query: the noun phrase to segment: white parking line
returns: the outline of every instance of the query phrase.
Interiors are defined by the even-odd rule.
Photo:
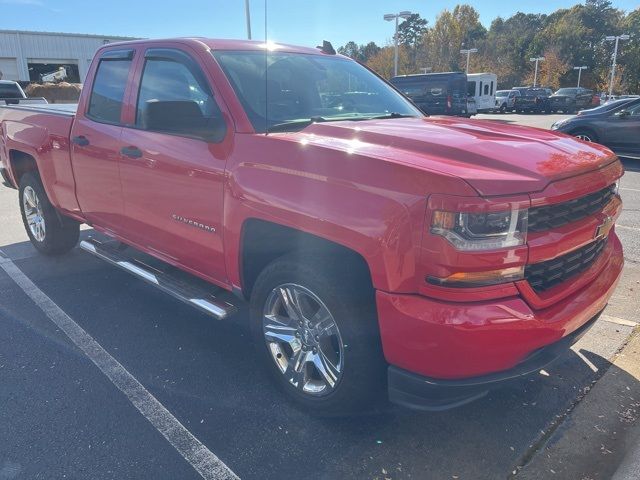
[[[81,327],[43,292],[9,259],[0,253],[0,266],[25,293],[47,316],[52,322],[66,334],[73,343],[83,351],[86,355],[130,401],[140,412],[166,439],[195,470],[206,480],[240,479],[237,475],[232,471],[188,430],[129,372]]]
[[[600,316],[600,318],[611,323],[613,323],[626,326],[634,327],[638,325],[639,323],[635,321],[625,319],[604,314]]]

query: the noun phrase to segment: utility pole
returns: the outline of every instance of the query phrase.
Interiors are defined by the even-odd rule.
[[[582,70],[584,70],[588,68],[587,66],[577,66],[573,67],[574,70],[578,70],[578,80],[577,85],[578,89],[580,87],[581,75]]]
[[[245,0],[245,13],[246,19],[247,37],[250,41],[252,39],[251,30],[250,9],[250,0]]]
[[[533,87],[536,87],[537,81],[538,66],[540,61],[544,61],[546,57],[541,56],[539,57],[534,57],[530,58],[530,62],[535,62],[535,69]]]
[[[466,54],[466,72],[468,75],[469,71],[469,67],[470,55],[472,53],[477,53],[479,49],[474,48],[472,49],[461,49],[460,52],[462,54]]]
[[[609,97],[611,97],[613,92],[613,87],[615,74],[617,55],[618,50],[619,40],[627,40],[631,37],[627,33],[622,35],[614,36],[609,36],[605,37],[605,41],[615,41],[615,45],[614,49],[612,66],[610,84],[609,93]]]
[[[399,18],[406,19],[413,14],[409,11],[402,11],[396,14],[385,14],[382,18],[386,21],[395,21],[394,46],[394,76],[398,76],[398,58],[399,54],[398,35]]]

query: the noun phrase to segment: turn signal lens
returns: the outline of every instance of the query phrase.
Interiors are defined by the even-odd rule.
[[[510,267],[505,269],[479,272],[457,272],[445,278],[440,278],[429,276],[426,278],[427,282],[434,285],[450,287],[473,287],[493,285],[521,280],[524,278],[524,265],[517,267]]]

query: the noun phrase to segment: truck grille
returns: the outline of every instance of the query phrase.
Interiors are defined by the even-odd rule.
[[[546,206],[534,207],[529,210],[528,215],[528,231],[535,232],[547,230],[559,227],[568,223],[580,220],[601,211],[611,200],[615,194],[615,185],[610,185],[604,189],[570,201]]]
[[[587,269],[598,257],[602,252],[606,244],[607,238],[603,238],[590,244],[551,260],[525,266],[525,278],[536,292],[542,292],[551,288],[567,280],[571,277]]]

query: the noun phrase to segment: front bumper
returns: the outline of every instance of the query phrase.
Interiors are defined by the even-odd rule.
[[[407,408],[426,411],[441,411],[457,407],[471,402],[484,396],[492,389],[525,376],[536,373],[550,364],[563,354],[584,335],[600,316],[600,312],[578,329],[555,343],[541,348],[529,355],[525,360],[509,370],[487,375],[458,380],[442,380],[421,376],[393,366],[388,368],[388,394],[391,402]]]
[[[580,274],[580,276],[593,276],[594,280],[562,299],[544,308],[534,309],[521,295],[497,300],[458,303],[442,301],[416,295],[397,294],[377,291],[376,297],[383,350],[394,376],[407,373],[427,378],[429,383],[434,385],[454,381],[466,382],[475,377],[502,375],[510,376],[509,371],[529,361],[535,352],[568,338],[601,312],[612,295],[621,274],[623,263],[622,246],[613,231],[602,255],[607,260]]]

